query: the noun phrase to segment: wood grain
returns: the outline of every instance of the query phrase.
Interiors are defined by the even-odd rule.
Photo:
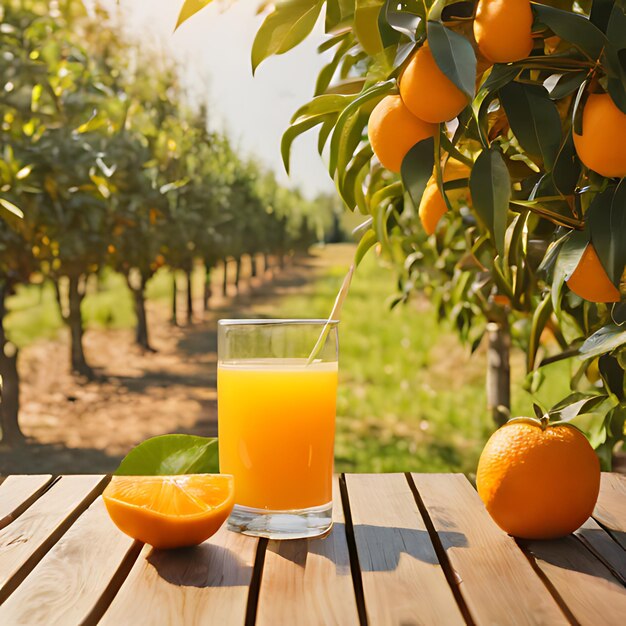
[[[345,476],[363,586],[365,605],[369,623],[373,626],[431,624],[448,626],[465,622],[437,558],[432,542],[405,476],[401,474],[371,475],[350,475]]]
[[[247,600],[258,540],[228,531],[224,525],[219,532],[206,542],[197,547],[166,551],[153,550],[150,546],[145,546],[115,598],[99,624],[114,626],[122,624],[140,624],[166,626],[212,624],[228,626],[244,624]]]
[[[591,517],[575,534],[594,554],[604,562],[611,571],[613,575],[626,585],[626,553],[622,547],[594,520]]]
[[[101,598],[123,562],[134,549],[138,551],[139,545],[118,530],[110,520],[102,499],[98,498],[44,557],[0,608],[0,624],[59,626],[83,623]]]
[[[104,476],[64,476],[59,480],[13,522],[0,531],[0,602],[4,601],[49,549],[70,526],[75,519],[95,498],[101,490],[106,480]]]
[[[256,626],[275,626],[280,623],[292,626],[316,626],[320,624],[342,626],[358,625],[359,621],[350,567],[350,561],[347,544],[345,523],[338,480],[333,484],[333,531],[323,539],[284,541],[270,541],[266,551],[258,604]]]
[[[542,541],[519,541],[521,545],[534,557],[537,565],[556,590],[577,622],[583,626],[623,626],[626,613],[626,590],[604,565],[572,535],[558,540]]]
[[[462,474],[412,474],[412,478],[459,582],[459,588],[472,617],[476,624],[513,624],[517,625],[558,624],[568,624],[567,619],[514,540],[500,529],[492,520],[475,490]],[[494,593],[494,584],[486,585],[484,581],[493,581],[498,590]]]
[[[606,528],[614,539],[626,550],[626,476],[613,473],[603,473],[602,476],[599,497],[594,511],[593,516],[600,524]]]
[[[0,530],[6,526],[36,500],[52,481],[53,477],[48,474],[46,475],[17,475],[7,477],[0,485]]]

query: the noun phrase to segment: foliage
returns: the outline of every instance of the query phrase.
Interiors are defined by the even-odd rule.
[[[582,112],[590,92],[608,92],[614,105],[626,114],[626,6],[624,2],[554,0],[532,6],[532,50],[527,58],[492,65],[481,53],[472,33],[476,2],[452,0],[284,0],[270,6],[251,51],[254,69],[269,55],[286,53],[309,35],[323,10],[325,37],[318,50],[329,59],[317,78],[313,98],[295,113],[281,143],[287,168],[291,145],[299,134],[317,127],[319,154],[327,154],[329,171],[348,209],[366,215],[362,252],[376,241],[383,254],[398,268],[400,292],[396,302],[405,301],[418,287],[431,293],[441,318],[451,319],[463,339],[477,349],[488,322],[511,321],[514,342],[527,353],[527,387],[533,391],[543,382],[543,367],[560,359],[571,359],[576,366],[569,395],[550,410],[554,416],[572,420],[585,428],[607,467],[615,444],[622,440],[626,410],[624,323],[626,319],[623,282],[621,304],[586,302],[565,286],[588,244],[592,243],[610,280],[620,289],[626,257],[626,206],[624,182],[590,170],[579,160],[573,140],[582,130]],[[382,168],[373,155],[366,132],[370,111],[386,95],[398,93],[397,81],[412,54],[427,41],[439,70],[471,100],[455,119],[440,123],[435,139],[418,143],[405,157],[400,177]],[[416,211],[434,162],[437,183],[449,209],[434,235],[427,237],[420,226]],[[472,167],[469,179],[444,182],[445,163],[452,157]],[[469,187],[471,203],[453,203],[445,192]],[[596,364],[600,370],[598,379],[584,374]]]

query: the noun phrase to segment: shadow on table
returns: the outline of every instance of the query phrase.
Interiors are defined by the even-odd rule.
[[[391,571],[397,569],[402,553],[421,561],[434,565],[439,564],[429,533],[423,530],[383,527],[359,524],[354,527],[354,531],[358,552],[360,568],[363,572]],[[468,543],[465,534],[457,532],[445,531],[438,534],[440,538],[447,547],[467,547]]]
[[[519,545],[536,559],[549,563],[559,568],[574,571],[596,578],[601,578],[611,584],[623,589],[622,584],[603,562],[594,556],[592,552],[582,547],[579,541],[572,534],[561,539],[545,540],[517,540]],[[616,571],[617,576],[621,575]]]
[[[152,550],[147,558],[148,563],[154,567],[161,578],[174,585],[200,588],[211,587],[223,587],[248,586],[252,575],[252,567],[242,562],[235,553],[220,546],[209,543],[204,543],[199,546],[169,550]]]
[[[353,528],[358,548],[360,570],[369,572],[380,571],[391,571],[397,569],[402,553],[433,565],[439,564],[428,532],[416,529],[383,527],[359,524]],[[346,542],[339,538],[345,536],[347,526],[336,522],[331,533],[323,538],[304,541],[293,541],[271,542],[267,549],[275,552],[285,559],[301,567],[305,567],[308,554],[315,554],[330,559],[340,571],[349,569],[349,556],[346,548],[337,546]],[[445,531],[438,535],[447,547],[467,547],[468,543],[464,533]]]

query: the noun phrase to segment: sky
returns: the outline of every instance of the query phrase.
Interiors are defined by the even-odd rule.
[[[322,41],[323,31],[319,22],[310,39],[286,54],[270,58],[263,62],[253,78],[250,63],[250,52],[254,36],[263,19],[255,13],[260,0],[217,1],[197,13],[174,33],[173,28],[183,0],[101,0],[101,4],[120,16],[134,41],[144,42],[148,49],[159,49],[174,57],[179,65],[181,73],[209,104],[209,123],[212,128],[226,131],[244,155],[254,155],[275,171],[281,183],[301,187],[308,197],[335,188],[317,151],[315,130],[297,139],[292,148],[291,177],[287,178],[280,155],[280,139],[294,111],[312,97],[316,77],[325,60],[317,54],[316,47]]]

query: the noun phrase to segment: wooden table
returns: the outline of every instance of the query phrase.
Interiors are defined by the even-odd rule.
[[[283,626],[368,625],[543,624],[624,625],[626,613],[626,476],[603,474],[600,498],[593,517],[576,534],[557,541],[515,541],[494,525],[470,483],[463,475],[441,474],[350,475],[335,480],[334,530],[325,539],[279,542],[260,540],[223,530],[200,547],[161,553],[128,538],[112,525],[99,495],[109,479],[104,476],[9,476],[0,485],[0,625],[26,624],[189,625],[193,624]]]

